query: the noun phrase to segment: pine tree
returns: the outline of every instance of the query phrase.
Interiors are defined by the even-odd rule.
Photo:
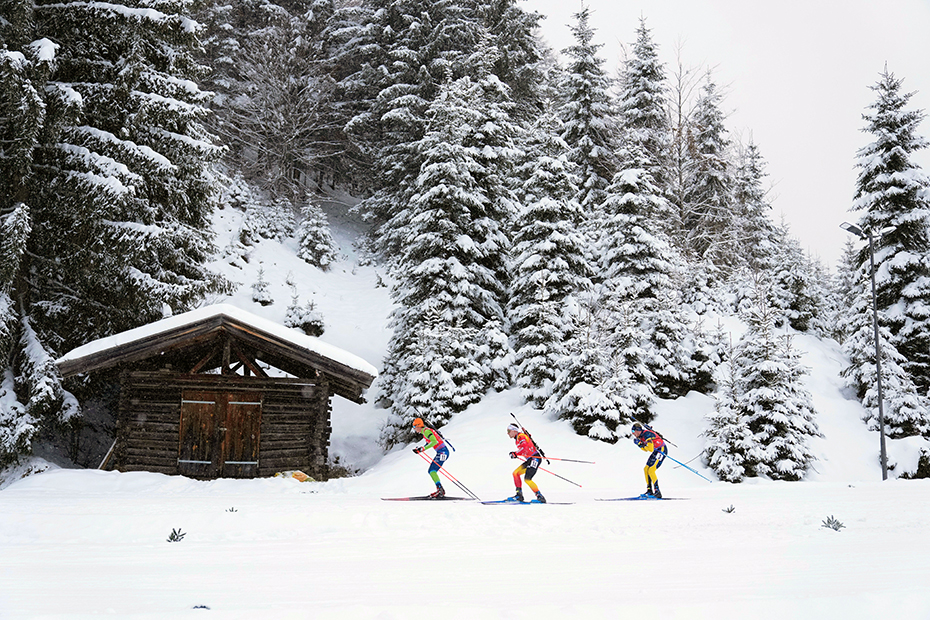
[[[418,145],[428,131],[428,110],[444,84],[469,74],[479,81],[487,74],[473,71],[469,63],[480,42],[485,40],[486,31],[474,13],[474,5],[448,0],[412,0],[405,2],[373,0],[369,9],[360,11],[355,18],[362,20],[333,39],[344,41],[337,53],[351,72],[341,80],[342,98],[354,114],[346,126],[346,131],[371,162],[371,186],[375,191],[358,206],[359,211],[374,224],[371,235],[376,249],[386,256],[397,256],[406,239],[402,231],[410,224],[407,206],[416,191],[417,177],[423,164],[423,152]],[[359,56],[361,64],[352,64],[351,56]],[[337,13],[337,17],[344,19],[346,13]]]
[[[322,313],[315,308],[315,304],[311,301],[301,306],[296,290],[293,290],[291,302],[286,311],[284,320],[284,324],[288,327],[299,329],[305,333],[312,336],[317,337],[321,336],[325,330],[325,323]]]
[[[260,267],[257,274],[257,278],[256,282],[252,284],[252,301],[263,306],[272,305],[274,301],[269,290],[269,284],[265,277],[264,269]]]
[[[697,349],[702,343],[700,334],[694,332],[684,317],[684,306],[680,301],[680,296],[675,290],[667,289],[659,293],[647,315],[645,321],[647,341],[643,344],[646,352],[645,363],[654,379],[654,393],[661,398],[675,398],[686,395],[692,388],[702,392],[707,386],[707,379],[703,376],[707,369],[699,369],[708,359],[702,359]]]
[[[763,186],[763,179],[768,175],[765,171],[765,163],[757,145],[750,139],[748,145],[739,151],[738,165],[734,175],[733,195],[734,209],[738,217],[739,231],[739,265],[744,265],[754,271],[768,270],[774,267],[782,238],[770,217],[771,205],[768,200],[767,191]]]
[[[663,196],[667,190],[668,184],[671,129],[666,104],[665,66],[658,61],[658,51],[644,18],[641,18],[636,41],[632,44],[630,57],[625,61],[621,75],[617,108],[620,119],[622,142],[628,152],[642,152],[645,169]],[[668,217],[667,211],[654,214],[659,217]]]
[[[211,0],[203,4],[196,17],[205,24],[203,60],[214,69],[204,80],[205,86],[215,93],[210,129],[222,137],[227,148],[224,160],[228,167],[273,196],[299,202],[307,189],[342,180],[347,171],[347,162],[343,156],[346,141],[334,113],[335,84],[327,73],[321,34],[334,10],[332,0],[297,0],[276,4],[261,0],[247,0],[233,4]]]
[[[774,263],[764,275],[771,283],[769,290],[770,304],[780,315],[775,321],[776,326],[780,327],[787,324],[797,331],[804,332],[814,331],[818,326],[822,327],[826,306],[826,293],[816,269],[815,263],[806,255],[795,238],[791,237],[787,229],[781,229],[781,240],[773,257]]]
[[[629,357],[617,351],[613,357],[618,360],[632,360],[636,366],[645,360],[651,371],[658,370],[668,381],[661,390],[666,395],[680,391],[685,383],[677,381],[687,372],[685,367],[672,368],[667,364],[685,361],[691,355],[685,349],[685,339],[679,334],[684,328],[673,315],[657,301],[661,295],[667,300],[672,293],[676,262],[666,237],[658,232],[657,215],[668,211],[668,203],[654,182],[648,170],[657,168],[651,165],[643,143],[633,140],[626,142],[621,152],[621,171],[617,173],[608,189],[601,222],[602,245],[601,254],[605,289],[609,291],[610,306],[624,314],[636,316],[636,330],[643,335],[643,341],[637,345],[648,350],[643,358],[638,355]],[[627,368],[618,372],[635,376],[644,374],[634,368]],[[649,391],[655,387],[654,380],[642,384]]]
[[[809,372],[800,363],[800,354],[791,344],[789,336],[779,336],[775,331],[775,315],[768,305],[765,290],[757,290],[755,305],[745,317],[749,328],[737,345],[733,360],[733,370],[740,399],[737,405],[738,415],[737,425],[745,424],[751,434],[751,442],[741,463],[748,477],[764,476],[782,480],[800,480],[815,459],[808,444],[809,437],[819,436],[811,396],[803,385],[803,376]]]
[[[660,291],[669,288],[673,271],[673,259],[668,242],[657,230],[655,214],[664,210],[667,203],[648,171],[650,167],[645,152],[631,144],[632,151],[624,150],[622,170],[616,174],[607,190],[603,204],[603,216],[600,220],[602,269],[609,287],[620,302],[642,299],[654,299]]]
[[[636,303],[623,303],[620,308],[613,307],[610,317],[613,324],[606,342],[612,361],[611,396],[620,403],[617,408],[619,421],[624,424],[635,419],[645,423],[651,421],[654,416],[652,409],[655,399],[656,379],[649,365],[649,361],[647,333],[643,329],[644,324]]]
[[[13,373],[11,369],[7,367],[0,376],[0,469],[17,462],[21,455],[29,452],[31,447],[31,441],[38,431],[38,421],[27,412],[26,408],[17,398]],[[0,305],[4,300],[0,299]]]
[[[837,264],[837,271],[831,281],[832,285],[831,292],[835,306],[831,319],[833,327],[830,335],[842,345],[850,335],[846,330],[846,313],[853,307],[860,292],[861,281],[862,275],[858,268],[858,253],[852,239],[848,238],[844,245],[842,254]]]
[[[526,400],[541,409],[550,394],[556,375],[556,363],[566,354],[565,342],[574,332],[573,297],[590,286],[591,270],[584,256],[584,237],[577,232],[584,219],[575,197],[577,192],[570,162],[555,153],[566,151],[566,144],[546,131],[546,123],[541,123],[535,141],[531,140],[527,148],[528,153],[541,153],[525,164],[524,176],[528,177],[521,189],[523,206],[518,214],[514,227],[513,276],[507,313],[509,320],[515,354],[516,379]]]
[[[563,51],[570,58],[560,90],[564,100],[558,113],[563,125],[561,137],[569,146],[569,159],[578,166],[580,180],[578,201],[587,218],[591,218],[599,213],[606,194],[606,190],[616,171],[614,118],[611,101],[609,96],[610,82],[603,67],[604,61],[596,55],[602,45],[592,43],[596,31],[589,25],[590,9],[584,8],[574,16],[578,23],[572,29],[576,44]]]
[[[512,217],[512,195],[503,182],[512,157],[515,128],[507,121],[497,79],[492,77],[477,83],[466,77],[447,84],[429,108],[430,128],[418,146],[424,162],[409,207],[409,225],[402,230],[408,241],[399,260],[398,282],[392,293],[399,306],[392,315],[393,332],[381,387],[385,397],[393,402],[393,420],[381,433],[385,447],[409,436],[409,422],[416,416],[426,376],[447,385],[428,392],[443,402],[433,402],[432,420],[440,425],[449,419],[436,411],[458,412],[477,401],[496,380],[490,369],[503,367],[496,362],[507,355],[502,329],[504,293],[507,285],[506,256],[511,244],[504,230]],[[432,342],[441,349],[424,351],[420,342],[423,325],[433,316],[438,322]],[[437,368],[411,366],[414,358]]]
[[[509,89],[510,97],[514,104],[513,115],[516,120],[531,122],[544,110],[544,96],[541,91],[544,80],[542,65],[544,53],[536,32],[543,18],[538,12],[529,13],[519,7],[518,0],[486,0],[477,4],[478,15],[490,35],[496,54],[491,70]]]
[[[693,181],[686,194],[682,224],[687,248],[694,257],[711,262],[719,268],[731,268],[739,255],[732,203],[733,181],[730,160],[730,143],[724,123],[725,116],[721,107],[723,96],[709,73],[693,113],[691,125],[692,157],[694,161]]]
[[[878,430],[879,424],[876,354],[873,311],[870,284],[868,278],[860,277],[849,296],[850,304],[844,308],[842,330],[846,336],[843,346],[843,350],[850,363],[840,374],[846,379],[846,385],[854,390],[866,411],[864,419],[872,430]],[[906,360],[894,347],[886,316],[883,312],[878,315],[882,378],[883,412],[886,434],[893,438],[907,437],[927,433],[930,428],[930,403],[925,396],[919,394],[912,380],[903,367]]]
[[[921,392],[925,393],[930,387],[930,181],[913,158],[916,153],[926,148],[929,143],[916,132],[925,114],[920,111],[908,111],[906,107],[913,93],[901,93],[902,81],[886,69],[872,88],[878,99],[869,107],[874,112],[862,116],[867,124],[865,131],[873,135],[876,140],[859,150],[857,165],[859,169],[853,211],[860,211],[859,227],[874,234],[878,308],[886,313],[894,347],[905,359],[903,366]],[[869,247],[864,247],[859,254],[859,265],[869,265]]]
[[[75,2],[35,6],[38,34],[53,37],[57,44],[52,101],[66,101],[50,126],[61,133],[46,140],[36,157],[42,159],[41,173],[34,176],[29,200],[34,224],[30,242],[30,283],[29,302],[36,330],[44,339],[64,325],[81,326],[70,333],[57,333],[52,340],[54,348],[75,346],[93,338],[161,318],[164,303],[179,311],[191,307],[208,293],[226,290],[223,280],[204,267],[214,249],[209,228],[213,179],[207,167],[220,151],[204,128],[206,95],[193,82],[203,73],[191,54],[197,42],[186,1],[160,3],[158,9],[130,4],[98,6]]]
[[[719,389],[715,397],[715,411],[707,416],[707,427],[704,432],[707,441],[703,454],[703,460],[717,475],[722,480],[735,483],[742,482],[747,474],[747,456],[753,444],[753,437],[739,406],[741,399],[740,388],[729,362],[720,368]]]
[[[75,399],[62,387],[53,357],[86,341],[160,318],[165,304],[179,311],[199,303],[205,294],[229,290],[225,282],[205,267],[213,250],[209,222],[213,178],[208,167],[219,152],[204,127],[206,95],[195,85],[203,70],[193,59],[197,28],[187,16],[190,5],[181,1],[160,3],[156,9],[147,4],[15,3],[12,21],[3,20],[5,48],[0,56],[2,79],[2,140],[11,139],[8,157],[0,158],[0,217],[29,223],[28,233],[4,250],[4,364],[16,378],[17,402],[41,424],[53,425],[75,419],[79,412]]]
[[[238,233],[238,241],[244,245],[249,246],[257,245],[263,239],[282,241],[293,234],[295,229],[294,206],[287,198],[279,197],[270,200],[270,204],[253,194],[248,194],[244,205],[246,209]]]
[[[310,264],[325,270],[335,261],[338,255],[338,247],[332,236],[326,215],[321,208],[308,197],[302,210],[303,220],[297,230],[297,235],[299,244],[298,257]]]
[[[544,407],[547,415],[570,421],[576,433],[610,443],[618,441],[617,427],[622,423],[628,422],[636,409],[639,401],[635,393],[638,386],[627,373],[617,377],[611,364],[608,349],[604,344],[608,339],[604,320],[606,313],[601,300],[596,293],[586,293],[579,297],[580,307],[578,328],[566,347],[568,353],[559,360],[557,376],[551,394]]]

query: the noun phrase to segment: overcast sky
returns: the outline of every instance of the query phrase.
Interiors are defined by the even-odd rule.
[[[615,77],[624,51],[634,40],[639,18],[644,17],[668,74],[677,62],[678,48],[684,67],[713,68],[716,84],[726,88],[725,112],[729,113],[728,128],[733,138],[752,136],[766,161],[773,206],[773,220],[780,223],[782,216],[804,247],[834,269],[848,234],[838,227],[843,220],[856,222],[857,214],[849,212],[855,189],[857,151],[874,139],[863,130],[862,115],[875,100],[874,86],[885,65],[897,78],[904,78],[904,92],[915,92],[908,109],[930,110],[930,0],[782,0],[765,3],[745,0],[587,0],[601,53],[611,77]],[[560,51],[574,43],[569,27],[583,4],[578,0],[523,0],[522,8],[546,15],[541,34],[555,51]],[[930,151],[925,150],[913,159],[930,175]],[[918,133],[930,139],[930,120],[924,120]]]

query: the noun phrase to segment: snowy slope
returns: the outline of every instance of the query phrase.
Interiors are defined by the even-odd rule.
[[[668,460],[658,472],[664,493],[685,501],[651,502],[599,502],[595,499],[636,495],[642,491],[645,455],[630,442],[608,445],[576,436],[565,422],[549,419],[521,403],[516,389],[494,394],[455,418],[443,431],[455,448],[447,471],[484,500],[512,494],[512,442],[504,432],[513,412],[551,457],[594,461],[594,465],[553,461],[535,478],[547,497],[568,506],[484,506],[474,502],[384,502],[379,498],[423,494],[432,489],[424,461],[407,446],[382,455],[375,444],[385,411],[335,398],[332,453],[364,474],[319,484],[288,479],[198,481],[156,474],[51,469],[0,488],[0,618],[269,618],[500,618],[515,619],[651,617],[692,619],[799,618],[930,618],[930,596],[923,585],[930,576],[930,538],[925,517],[930,510],[930,481],[881,481],[877,435],[860,422],[861,407],[841,391],[842,354],[836,344],[798,335],[823,437],[814,441],[816,469],[804,483],[781,483],[757,480],[738,485],[707,481]],[[336,229],[345,258],[324,274],[294,258],[295,243],[265,242],[238,266],[220,262],[221,270],[243,286],[227,302],[280,323],[291,297],[290,278],[303,302],[313,298],[328,324],[322,339],[379,367],[388,341],[389,295],[374,266],[357,266],[348,225]],[[714,479],[701,465],[703,416],[714,408],[711,397],[694,394],[660,404],[655,425],[676,445],[669,454]],[[264,307],[250,301],[259,266],[272,286],[273,305]],[[218,212],[221,243],[236,234],[238,212]],[[909,459],[912,450],[892,444],[893,458]],[[831,516],[844,525],[838,532],[823,525]],[[166,542],[173,529],[186,534],[179,542]]]
[[[390,335],[388,316],[392,307],[389,292],[387,275],[378,266],[360,266],[353,243],[364,226],[332,207],[333,231],[343,258],[325,273],[296,258],[296,241],[278,242],[266,241],[254,250],[247,263],[218,262],[218,269],[241,287],[227,302],[259,315],[282,323],[293,292],[287,281],[294,282],[301,304],[311,299],[323,314],[327,330],[320,339],[354,354],[380,369]],[[805,353],[802,362],[813,371],[806,379],[819,415],[817,420],[825,437],[813,441],[817,461],[811,480],[838,481],[873,479],[877,470],[879,439],[860,422],[862,406],[843,391],[839,373],[845,361],[838,344],[798,334],[793,343]],[[334,398],[332,454],[354,468],[367,470],[382,459],[376,440],[386,413],[372,404],[378,388],[377,380],[369,392],[369,402],[361,406]],[[713,399],[694,393],[676,401],[659,401],[654,426],[679,446],[676,450],[678,460],[689,461],[703,450],[704,415],[713,409]],[[491,395],[482,404],[453,421],[446,434],[451,438],[459,425],[480,418],[486,410],[500,428],[506,427],[512,410],[549,450],[536,429],[541,424],[554,424],[530,408],[521,406],[516,395]],[[221,248],[236,236],[242,213],[238,210],[219,210],[216,222]],[[265,307],[251,301],[251,286],[257,279],[261,267],[276,303]],[[553,423],[583,450],[621,452],[619,448],[598,445],[572,434],[565,423]],[[736,342],[746,327],[731,316],[718,318]],[[899,451],[903,460],[916,459],[916,450],[888,444],[892,463]],[[634,449],[622,451],[636,463],[641,455]],[[717,325],[718,319],[710,317],[704,323]],[[506,399],[506,405],[498,405],[500,399]]]

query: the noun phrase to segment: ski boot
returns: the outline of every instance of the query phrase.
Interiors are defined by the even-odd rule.
[[[524,502],[524,497],[521,488],[517,488],[514,496],[507,498],[507,501],[518,502]]]
[[[656,482],[654,489],[654,495],[657,499],[661,499],[662,495],[658,485]]]
[[[540,503],[546,503],[546,499],[544,497],[541,493],[542,492],[537,491],[536,494],[536,500]]]
[[[442,486],[438,484],[437,489],[434,493],[430,494],[430,497],[434,499],[440,499],[444,497],[445,497],[445,492]]]

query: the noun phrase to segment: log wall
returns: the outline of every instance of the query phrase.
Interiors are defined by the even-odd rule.
[[[198,477],[213,477],[178,471],[181,399],[183,390],[211,390],[229,392],[261,392],[262,405],[257,475],[254,467],[242,469],[238,475],[246,477],[267,477],[280,471],[298,469],[318,480],[325,478],[331,427],[331,409],[329,384],[326,378],[307,380],[284,378],[262,378],[231,375],[187,375],[158,371],[138,371],[122,373],[116,449],[114,455],[114,468],[123,471],[149,471],[167,474],[183,474]],[[231,427],[227,432],[238,432]]]

